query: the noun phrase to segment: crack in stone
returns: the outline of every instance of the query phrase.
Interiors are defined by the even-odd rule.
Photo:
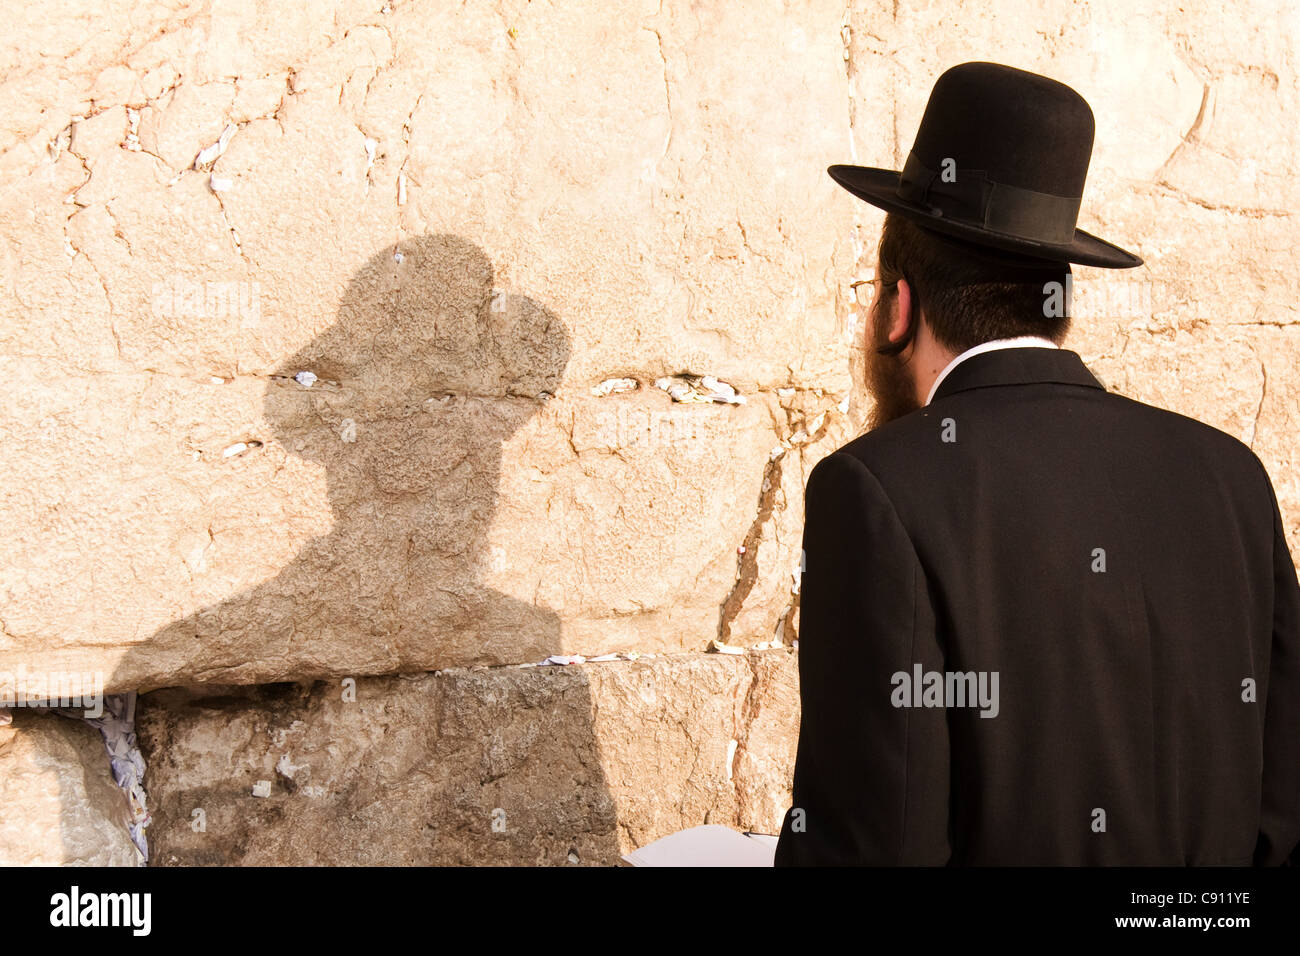
[[[760,708],[760,681],[758,667],[757,652],[747,651],[744,656],[749,667],[750,677],[744,700],[741,705],[740,727],[733,730],[733,738],[738,742],[728,770],[733,788],[736,811],[736,826],[743,826],[748,819],[748,804],[742,797],[740,768],[744,757],[748,751],[749,738]]]
[[[1165,195],[1171,194],[1175,197],[1211,211],[1224,212],[1254,218],[1290,218],[1294,215],[1293,211],[1263,207],[1246,207],[1225,203],[1215,203],[1193,195],[1162,178],[1156,180],[1152,187],[1139,187],[1138,191],[1148,194]]]
[[[1266,365],[1252,346],[1251,349],[1260,365],[1262,379],[1261,384],[1261,393],[1251,426],[1249,439],[1247,443],[1253,451],[1258,431],[1258,427],[1267,393],[1268,379]]]
[[[397,231],[399,242],[406,237],[407,233],[403,220],[404,207],[406,203],[406,194],[408,181],[418,186],[420,183],[408,177],[407,168],[411,153],[410,144],[414,115],[423,100],[422,92],[417,97],[402,128],[402,137],[404,149],[403,157],[397,173],[397,191],[395,197],[397,207]]]
[[[747,232],[740,219],[736,219],[736,223],[742,236],[742,243],[745,250],[753,255],[758,257],[770,263],[774,261],[766,254],[752,247],[749,242]]]
[[[664,159],[667,155],[671,145],[673,130],[673,111],[670,80],[668,70],[668,65],[665,53],[662,34],[657,27],[642,26],[641,29],[654,33],[656,37],[662,66],[665,95],[665,108],[668,120],[668,132],[661,151],[660,160]],[[661,14],[663,5],[661,0],[659,8],[655,15],[656,20]]]
[[[782,455],[769,460],[765,467],[761,486],[757,512],[743,541],[744,551],[738,556],[736,581],[721,606],[716,639],[721,643],[728,644],[732,625],[759,577],[757,551],[763,528],[772,516],[775,509],[775,501],[782,474]]]
[[[743,552],[738,555],[736,581],[721,605],[716,640],[724,644],[729,643],[732,626],[759,577],[758,550],[764,528],[774,515],[784,466],[783,461],[791,447],[782,447],[780,454],[773,454],[765,466],[759,496],[757,511],[742,543]],[[804,423],[821,422],[803,442],[792,447],[802,449],[823,437],[827,430],[830,415],[839,408],[835,405],[823,409],[810,419],[804,418]],[[781,406],[786,415],[786,425],[791,434],[797,434],[803,426],[796,429],[790,409]]]
[[[234,249],[249,269],[254,269],[253,263],[243,251],[238,233],[230,219],[226,208],[218,191],[209,187],[209,191],[216,201],[233,243]]]
[[[1204,120],[1211,98],[1211,86],[1207,81],[1203,86],[1202,98],[1194,121],[1166,160],[1158,169],[1155,178],[1159,181],[1163,179],[1163,173],[1184,148],[1190,143],[1195,141]]]
[[[856,148],[856,111],[855,95],[856,69],[852,55],[852,45],[853,33],[851,23],[852,5],[845,8],[842,18],[840,32],[845,66],[849,149],[851,163],[858,163]],[[895,140],[897,135],[895,126]]]

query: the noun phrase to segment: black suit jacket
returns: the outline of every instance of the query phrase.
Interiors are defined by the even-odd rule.
[[[1073,351],[1015,347],[967,357],[942,381],[930,405],[859,437],[816,464],[807,483],[799,635],[801,720],[791,802],[778,842],[775,864],[1072,865],[1266,865],[1293,862],[1300,833],[1300,592],[1269,475],[1248,446],[1211,426],[1107,392]],[[986,697],[956,695],[984,673]]]

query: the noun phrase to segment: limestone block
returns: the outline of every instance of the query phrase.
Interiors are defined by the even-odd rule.
[[[749,599],[744,632],[769,637],[787,602],[764,608],[771,589],[737,595],[736,550],[753,528],[771,448],[794,433],[776,389],[821,390],[830,406],[847,390],[840,288],[825,278],[847,254],[850,213],[823,168],[845,131],[838,119],[846,83],[840,33],[813,30],[796,10],[759,22],[739,11],[623,10],[549,11],[419,3],[386,8],[341,3],[330,16],[290,3],[275,19],[248,8],[188,19],[160,4],[139,22],[157,26],[139,42],[77,44],[49,24],[24,28],[50,54],[47,98],[17,118],[4,169],[27,187],[0,194],[2,274],[0,333],[8,385],[0,418],[5,465],[0,668],[100,672],[106,692],[201,682],[253,682],[533,660],[558,652],[699,650],[727,627],[720,609]],[[714,374],[740,388],[746,406],[675,406],[652,383],[675,373]],[[590,396],[593,384],[627,374],[643,385],[636,395]],[[756,571],[768,583],[789,577],[784,561]],[[839,17],[831,3],[816,3],[816,17]],[[311,390],[293,380],[303,370],[317,376]]]
[[[705,822],[776,833],[788,801],[798,723],[796,655],[787,648],[744,655],[700,654],[560,666],[483,668],[357,680],[354,701],[340,682],[170,689],[141,696],[137,731],[148,765],[146,783],[154,821],[149,830],[152,865],[425,864],[612,865],[621,854],[676,830]]]

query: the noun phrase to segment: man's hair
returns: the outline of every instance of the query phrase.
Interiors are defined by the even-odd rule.
[[[892,288],[900,278],[906,278],[913,293],[909,332],[899,341],[879,348],[883,354],[898,354],[914,338],[921,309],[938,343],[956,354],[993,339],[1027,335],[1043,336],[1061,345],[1070,327],[1069,263],[1027,258],[976,246],[922,228],[908,219],[891,213],[886,215],[878,251],[881,298],[894,294]],[[1045,307],[1050,291],[1044,288],[1048,282],[1058,282],[1056,300],[1062,307],[1051,311]]]

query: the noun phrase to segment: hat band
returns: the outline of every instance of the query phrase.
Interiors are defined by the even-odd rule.
[[[897,189],[897,195],[905,201],[930,208],[930,214],[978,225],[987,230],[1054,245],[1066,245],[1073,241],[1081,197],[1068,197],[1039,192],[990,181],[983,170],[959,170],[950,183],[916,157],[915,152],[909,152]]]

